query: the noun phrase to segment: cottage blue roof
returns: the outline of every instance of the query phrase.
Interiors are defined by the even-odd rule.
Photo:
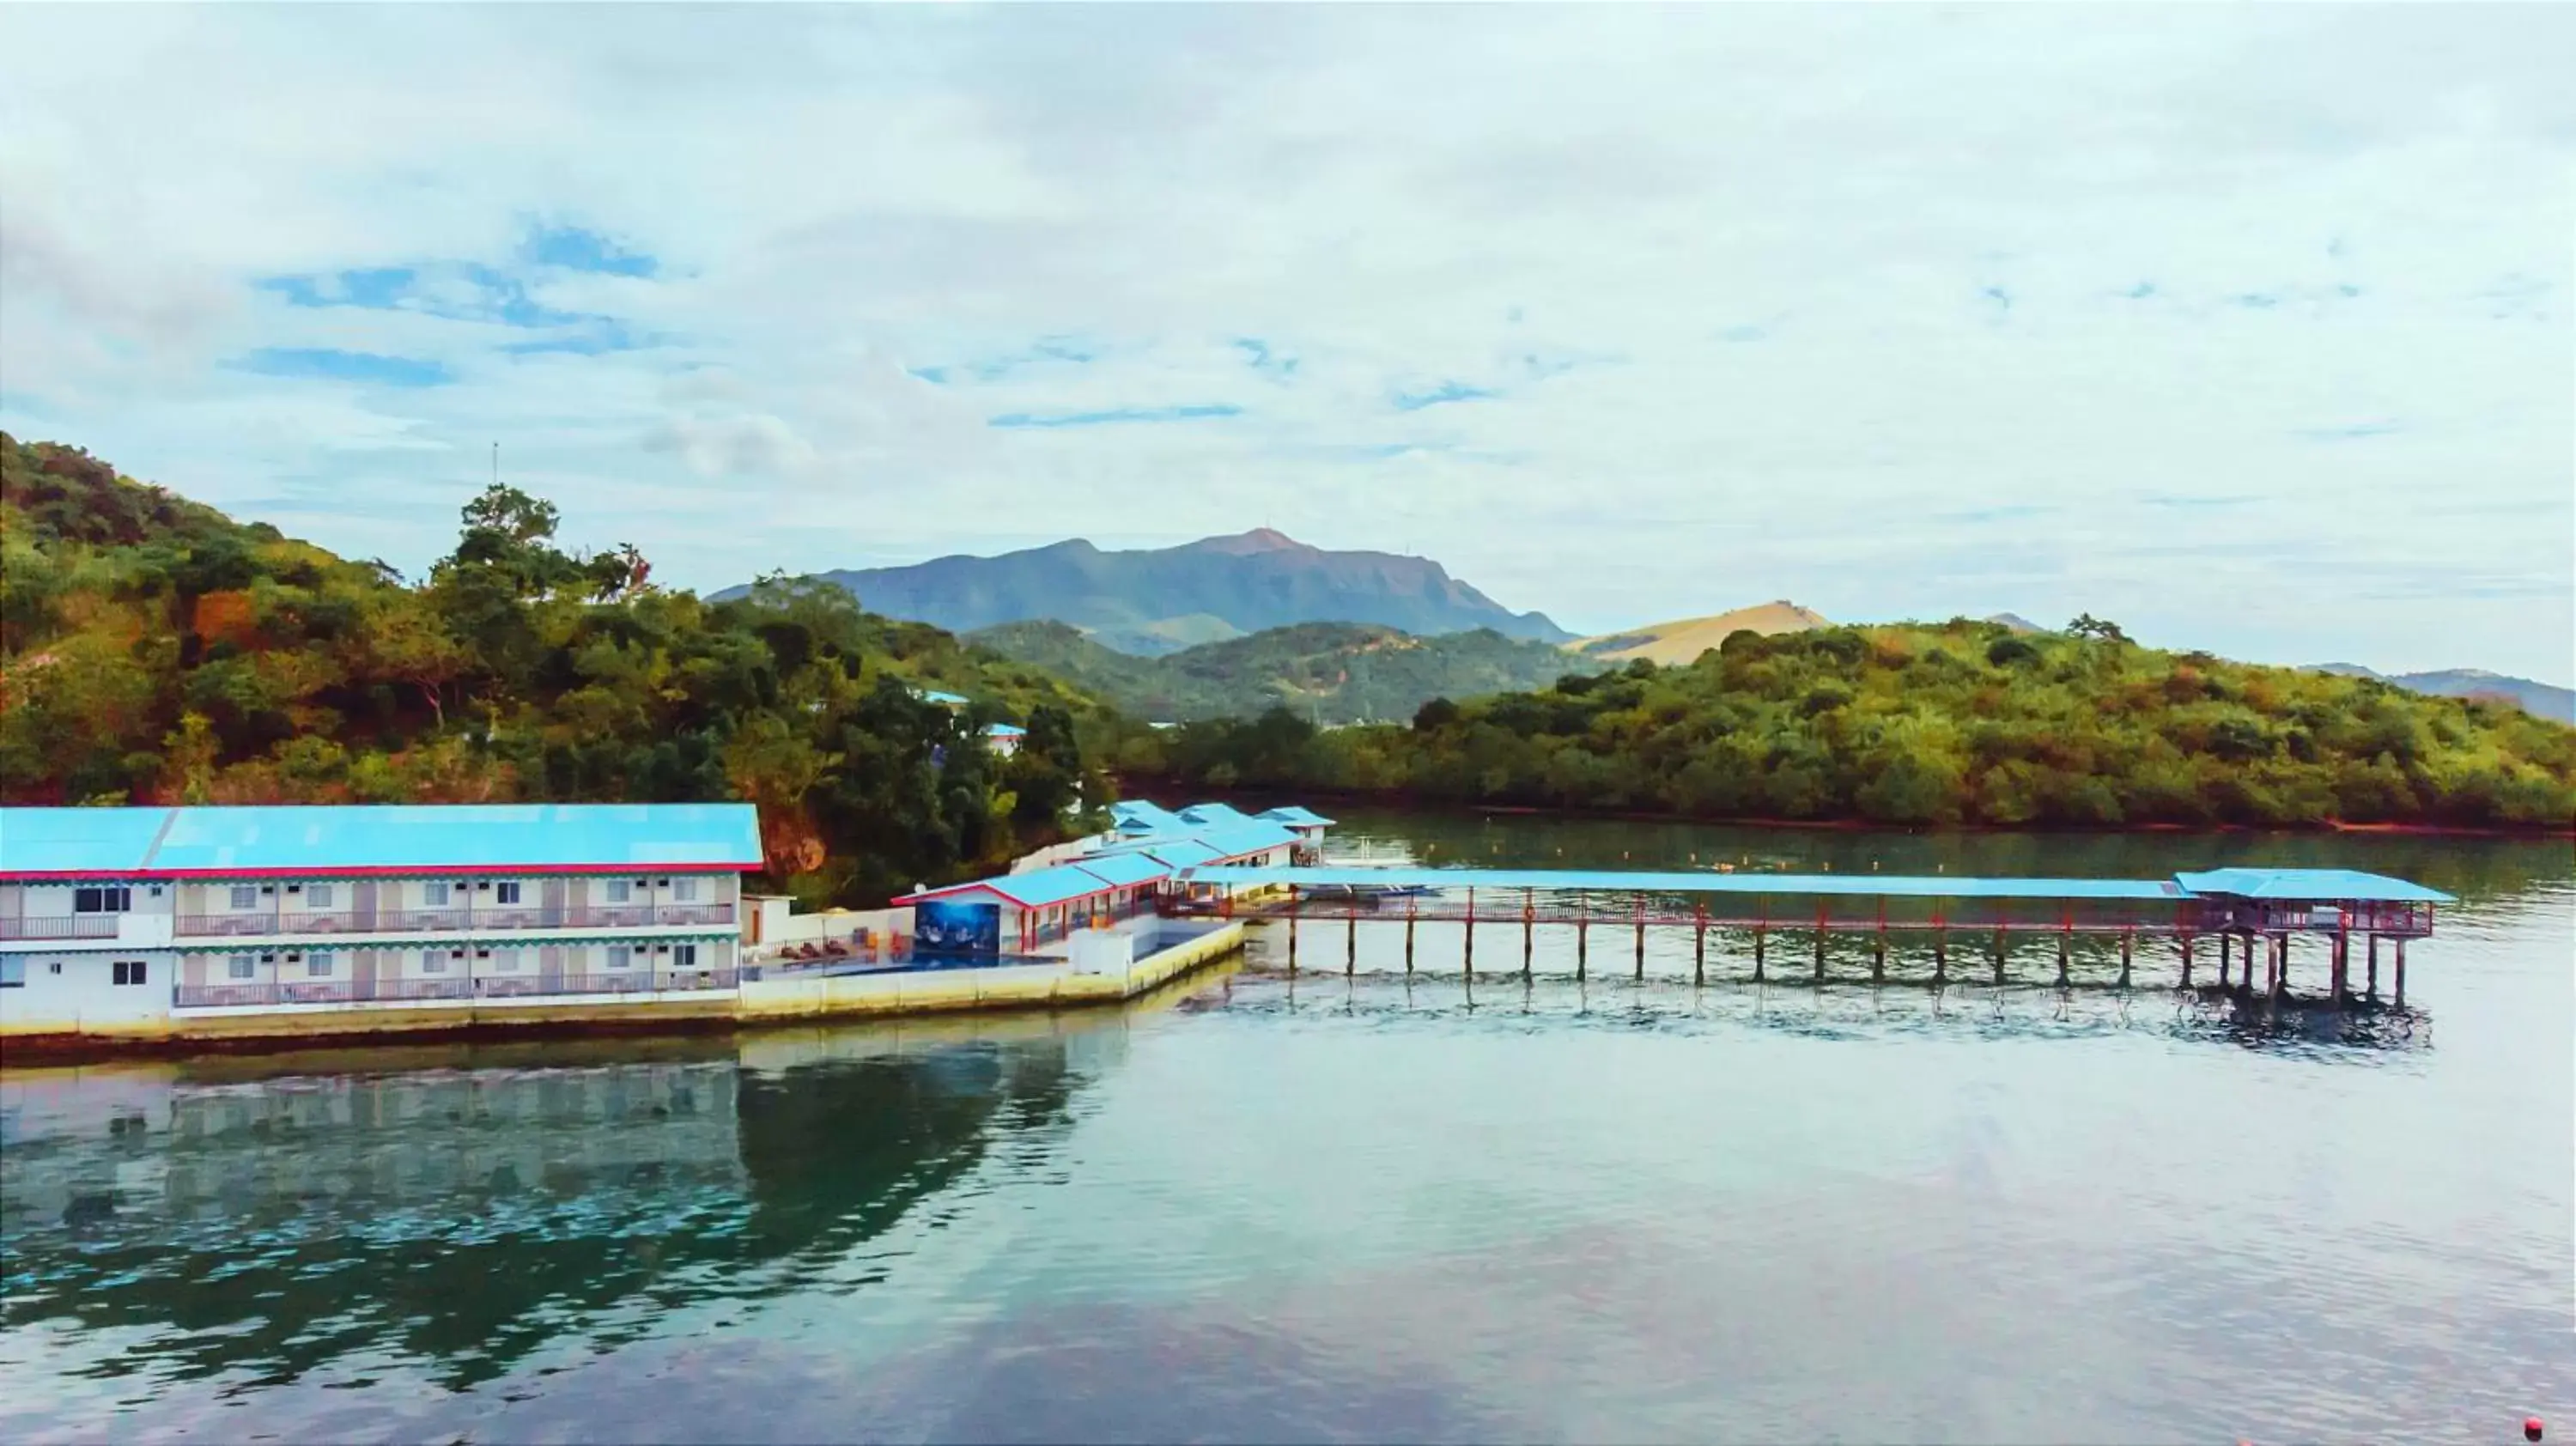
[[[1284,805],[1264,810],[1256,817],[1291,827],[1330,827],[1335,821],[1298,805]]]
[[[384,805],[0,810],[0,874],[33,876],[111,873],[126,877],[451,871],[607,871],[653,867],[757,869],[763,862],[756,811],[749,803],[701,804]],[[97,820],[59,818],[76,812],[103,816]]]
[[[1135,850],[1165,865],[1175,869],[1211,863],[1223,856],[1217,849],[1195,837],[1179,837],[1175,836],[1143,841]]]
[[[1109,854],[1091,854],[1074,861],[1074,866],[1097,876],[1105,882],[1121,887],[1133,887],[1153,882],[1168,876],[1169,868],[1140,853],[1121,852]]]
[[[1208,826],[1250,821],[1251,817],[1230,805],[1220,802],[1201,802],[1186,806],[1178,811],[1181,819],[1190,824]]]
[[[1189,836],[1213,849],[1220,858],[1230,859],[1248,856],[1294,845],[1298,836],[1280,824],[1243,817],[1239,822],[1221,823],[1192,831]]]
[[[1110,805],[1112,817],[1119,831],[1127,833],[1175,833],[1187,828],[1186,821],[1161,806],[1145,800],[1123,800]]]
[[[2237,868],[2178,873],[2175,880],[2185,889],[2196,896],[2226,896],[2279,901],[2452,902],[2453,896],[2412,882],[2369,873],[2343,869]]]
[[[1005,723],[995,722],[984,730],[989,737],[1016,737],[1025,736],[1026,729]]]
[[[1108,892],[1114,886],[1097,875],[1075,866],[1067,864],[920,891],[894,900],[898,904],[986,891],[1025,907],[1046,907]]]

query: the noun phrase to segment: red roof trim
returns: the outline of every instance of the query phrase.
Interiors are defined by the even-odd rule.
[[[756,872],[764,866],[757,860],[748,862],[541,865],[445,864],[276,868],[32,870],[0,870],[0,880],[21,881],[177,882],[228,879],[291,879],[495,877],[534,875],[581,875],[614,876]]]

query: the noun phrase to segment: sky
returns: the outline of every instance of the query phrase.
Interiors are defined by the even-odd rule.
[[[1839,620],[2094,612],[2148,642],[2279,662],[2357,661],[2389,671],[2464,666],[2576,682],[2576,86],[2576,10],[2542,6],[1824,6],[16,7],[0,19],[0,428],[87,447],[130,474],[415,574],[452,545],[458,508],[493,472],[560,505],[569,543],[642,546],[663,582],[712,590],[766,572],[884,565],[1061,540],[1148,547],[1267,525],[1314,544],[1429,555],[1503,603],[1590,633],[1787,597]]]

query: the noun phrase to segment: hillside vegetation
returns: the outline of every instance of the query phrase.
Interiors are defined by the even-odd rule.
[[[1319,732],[1284,710],[1253,720],[1202,723],[1121,744],[1119,771],[1210,786],[1268,786],[1495,804],[1654,811],[1708,817],[2073,826],[2427,823],[2492,828],[2566,828],[2576,821],[2576,730],[2502,704],[2422,696],[2379,682],[2144,649],[2089,617],[2068,634],[2021,636],[1996,623],[1818,629],[1769,637],[1742,632],[1686,667],[1637,662],[1612,675],[1570,677],[1545,690],[1423,706],[1410,725]]]
[[[807,897],[857,903],[990,864],[1063,830],[1083,768],[1074,728],[1099,716],[1097,703],[1050,676],[964,645],[939,629],[868,616],[839,588],[771,581],[726,604],[658,587],[632,547],[583,556],[556,548],[554,507],[501,486],[466,504],[458,547],[418,584],[120,476],[84,451],[0,437],[0,795],[10,803],[643,800],[749,799],[761,805],[771,873]],[[1006,715],[1028,724],[1027,746],[1006,764],[980,745],[981,724]],[[963,715],[917,700],[915,685],[976,699]]]
[[[1280,705],[1317,724],[1406,719],[1433,697],[1479,695],[1545,686],[1568,673],[1599,667],[1547,643],[1514,640],[1484,629],[1426,638],[1367,624],[1313,623],[1278,628],[1151,658],[1111,650],[1061,622],[1023,622],[972,633],[969,641],[1052,672],[1105,699],[1123,713],[1147,720],[1174,721],[1253,715]]]

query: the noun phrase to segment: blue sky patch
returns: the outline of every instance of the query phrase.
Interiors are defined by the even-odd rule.
[[[1238,337],[1231,342],[1232,347],[1243,355],[1248,366],[1255,371],[1283,380],[1295,373],[1299,366],[1299,357],[1279,355],[1268,342],[1260,338]]]
[[[1078,365],[1090,364],[1107,354],[1106,345],[1070,335],[1042,338],[1023,351],[966,362],[907,367],[907,374],[932,385],[949,386],[963,381],[990,382],[1002,380],[1017,370],[1050,362]]]
[[[1232,404],[1190,404],[1156,408],[1129,408],[1060,414],[1008,413],[989,418],[987,426],[1000,429],[1051,429],[1134,423],[1165,423],[1229,418],[1241,415],[1243,409]]]
[[[1426,392],[1396,393],[1391,404],[1399,411],[1416,411],[1432,406],[1449,403],[1493,399],[1499,395],[1497,391],[1473,386],[1451,379]]]
[[[533,264],[583,272],[642,278],[654,277],[660,268],[656,256],[625,249],[604,235],[578,226],[536,227],[522,244],[522,255]]]
[[[247,354],[232,364],[236,369],[272,377],[344,381],[405,388],[431,387],[452,383],[456,378],[450,369],[437,361],[322,348],[263,348]]]
[[[2302,430],[2297,435],[2313,441],[2335,441],[2359,439],[2394,434],[2401,430],[2400,424],[2391,418],[2336,427]]]

